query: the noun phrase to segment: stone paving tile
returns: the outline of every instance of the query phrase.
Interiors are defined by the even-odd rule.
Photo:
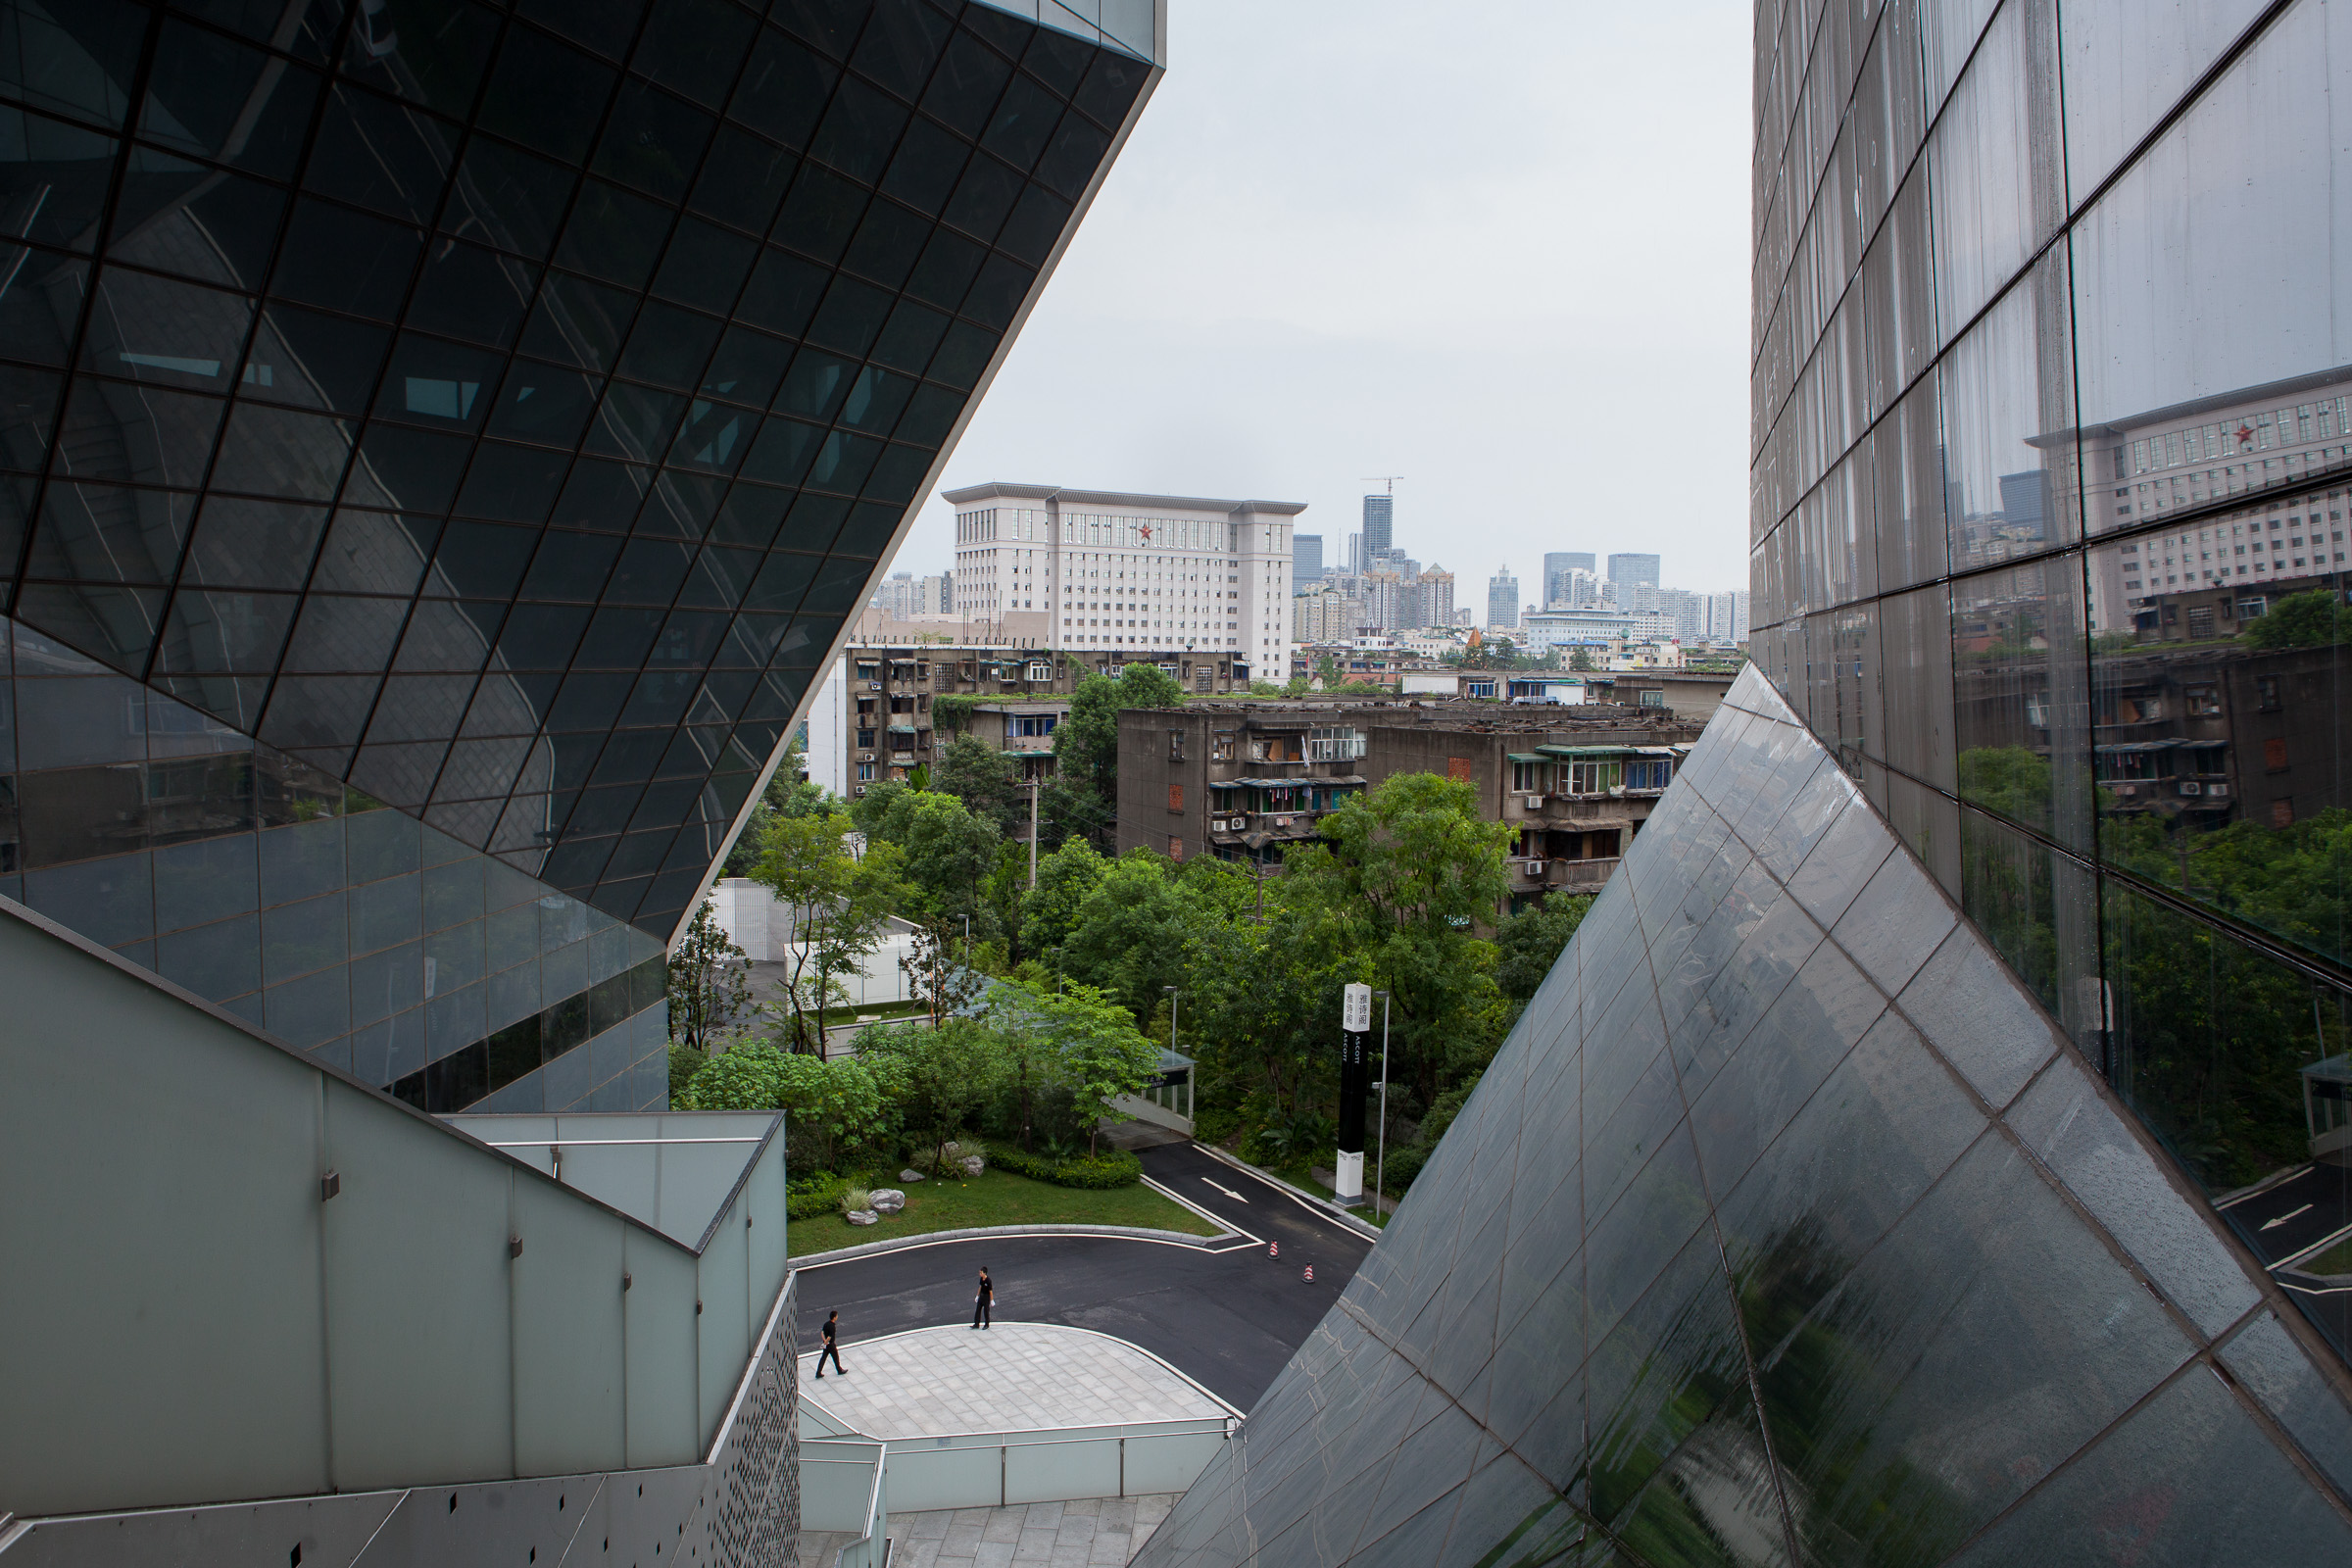
[[[1131,1561],[1177,1500],[1172,1495],[1037,1503],[998,1509],[971,1509],[892,1515],[887,1529],[893,1543],[892,1568],[1117,1568]],[[832,1568],[834,1557],[849,1536],[812,1534],[804,1535],[798,1568]]]
[[[961,1328],[929,1328],[866,1343],[844,1341],[843,1355],[854,1374],[815,1389],[813,1353],[801,1358],[802,1394],[857,1431],[884,1439],[1223,1416],[1230,1412],[1203,1389],[1126,1343],[1056,1325],[1005,1323],[980,1334]]]

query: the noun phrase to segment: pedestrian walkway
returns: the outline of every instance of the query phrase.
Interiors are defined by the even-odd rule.
[[[1220,1417],[1241,1414],[1187,1377],[1131,1344],[1090,1331],[1052,1324],[1000,1322],[990,1329],[927,1328],[861,1342],[845,1333],[840,1352],[849,1376],[814,1379],[815,1354],[800,1357],[801,1395],[862,1435],[887,1440]]]
[[[895,1515],[890,1518],[891,1568],[1120,1568],[1139,1552],[1175,1502],[1173,1494]],[[802,1537],[798,1568],[831,1568],[848,1536],[810,1533]]]

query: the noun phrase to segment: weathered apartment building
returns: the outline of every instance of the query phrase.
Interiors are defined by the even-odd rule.
[[[1220,695],[1249,684],[1248,665],[1228,654],[1161,654],[1144,662],[1112,653],[905,643],[891,646],[851,646],[818,686],[808,709],[808,777],[840,796],[855,798],[873,782],[907,779],[915,766],[929,764],[950,737],[935,730],[933,704],[936,697],[956,693],[986,698],[1003,718],[974,715],[975,731],[1010,753],[1050,751],[1052,731],[1080,681],[1092,672],[1115,676],[1126,662],[1152,662],[1191,691]],[[1038,759],[1022,758],[1027,776],[1037,776]]]
[[[1334,702],[1194,701],[1177,710],[1130,710],[1121,715],[1117,845],[1121,853],[1141,847],[1181,858],[1202,854],[1274,867],[1288,845],[1314,839],[1320,817],[1395,773],[1429,772],[1472,783],[1486,816],[1513,826],[1511,902],[1515,907],[1553,890],[1595,891],[1606,881],[1703,726],[1657,707],[1505,708],[1459,700],[1399,698]]]

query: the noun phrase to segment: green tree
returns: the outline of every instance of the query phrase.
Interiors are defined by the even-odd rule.
[[[1090,792],[1105,825],[1116,815],[1119,713],[1128,709],[1178,707],[1186,697],[1179,682],[1154,664],[1138,662],[1125,665],[1117,677],[1090,673],[1080,682],[1072,698],[1071,711],[1056,728],[1054,737],[1057,778],[1070,788]]]
[[[789,1054],[767,1041],[744,1041],[712,1056],[689,1081],[684,1095],[676,1100],[677,1108],[709,1110],[766,1110],[780,1108]]]
[[[1184,947],[1188,929],[1186,904],[1170,881],[1166,860],[1141,849],[1105,864],[1101,879],[1081,903],[1074,930],[1061,948],[1063,970],[1073,978],[1115,996],[1139,1019],[1148,1017],[1166,984],[1181,982],[1184,972]]]
[[[781,988],[789,1037],[799,1050],[820,1051],[827,1007],[841,978],[859,970],[861,958],[879,945],[894,907],[904,896],[899,846],[870,841],[861,857],[849,853],[850,816],[836,813],[827,815],[778,816],[768,823],[752,876],[770,891],[796,922],[795,939],[786,949],[787,972]]]
[[[1109,836],[1114,814],[1090,785],[1073,783],[1056,775],[1046,780],[1039,802],[1040,852],[1050,852],[1073,839],[1091,841]]]
[[[748,957],[718,923],[707,900],[698,908],[668,964],[667,992],[669,1036],[673,1042],[707,1052],[720,1032],[746,1009],[749,1002]]]
[[[2318,589],[2284,597],[2269,607],[2268,612],[2242,626],[2238,639],[2249,648],[2276,649],[2333,645],[2345,641],[2347,614],[2340,596],[2331,590]]]
[[[868,785],[866,793],[849,803],[848,810],[855,828],[869,839],[881,836],[883,824],[901,796],[909,792],[909,784],[900,780],[884,780]]]
[[[1591,909],[1592,896],[1554,892],[1539,903],[1503,920],[1496,929],[1494,981],[1504,996],[1521,1004],[1531,1001]]]
[[[1089,1127],[1089,1153],[1096,1152],[1099,1121],[1133,1119],[1110,1102],[1116,1098],[1135,1094],[1158,1069],[1160,1051],[1138,1030],[1133,1013],[1116,999],[1089,985],[1072,984],[1055,993],[1035,985],[1015,983],[1002,1004],[1004,1034],[1042,1050],[1069,1084],[1084,1110]],[[1024,1077],[1023,1113],[1025,1133],[1029,1103]]]
[[[1571,671],[1582,672],[1592,672],[1595,667],[1590,651],[1579,646],[1571,651],[1568,667]]]
[[[1293,882],[1350,911],[1374,931],[1454,931],[1491,921],[1508,890],[1506,852],[1515,830],[1481,815],[1472,784],[1427,773],[1395,774],[1322,818],[1319,831],[1330,844],[1294,850],[1288,863]]]
[[[944,1147],[958,1134],[1001,1072],[1001,1045],[995,1032],[970,1017],[947,1017],[931,1028],[908,1024],[870,1027],[859,1042],[860,1056],[897,1075],[895,1081],[903,1086],[903,1109],[908,1129],[920,1131],[934,1150],[934,1170],[944,1162]]]
[[[668,1049],[668,1078],[669,1103],[674,1107],[683,1105],[682,1096],[695,1075],[710,1059],[707,1053],[695,1047],[673,1044]]]
[[[970,734],[960,734],[949,744],[932,772],[932,789],[957,798],[974,817],[992,823],[1003,837],[1011,838],[1025,831],[1028,813],[1027,797],[1012,759]]]
[[[1492,921],[1508,886],[1505,854],[1513,829],[1482,818],[1472,785],[1424,773],[1395,775],[1321,820],[1326,844],[1293,848],[1286,857],[1283,901],[1314,905],[1342,930],[1342,944],[1370,961],[1371,979],[1393,992],[1404,1068],[1426,1101],[1443,1080],[1490,1058],[1510,1009],[1493,978],[1495,949],[1475,936],[1476,927]]]
[[[956,796],[912,789],[895,797],[881,826],[881,837],[904,851],[903,869],[909,891],[907,909],[920,916],[944,921],[984,920],[986,911],[980,896],[980,883],[993,864],[1000,836],[994,825],[973,815]],[[983,928],[977,935],[984,938],[992,933]]]
[[[1019,937],[1023,954],[1059,964],[1058,952],[1078,927],[1081,906],[1101,881],[1106,861],[1084,837],[1074,837],[1039,859],[1037,886],[1024,894]]]

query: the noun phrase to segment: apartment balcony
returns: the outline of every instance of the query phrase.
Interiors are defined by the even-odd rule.
[[[1509,862],[1513,892],[1553,891],[1597,892],[1607,881],[1620,861],[1617,857],[1589,858],[1542,858],[1531,857],[1513,857]]]

